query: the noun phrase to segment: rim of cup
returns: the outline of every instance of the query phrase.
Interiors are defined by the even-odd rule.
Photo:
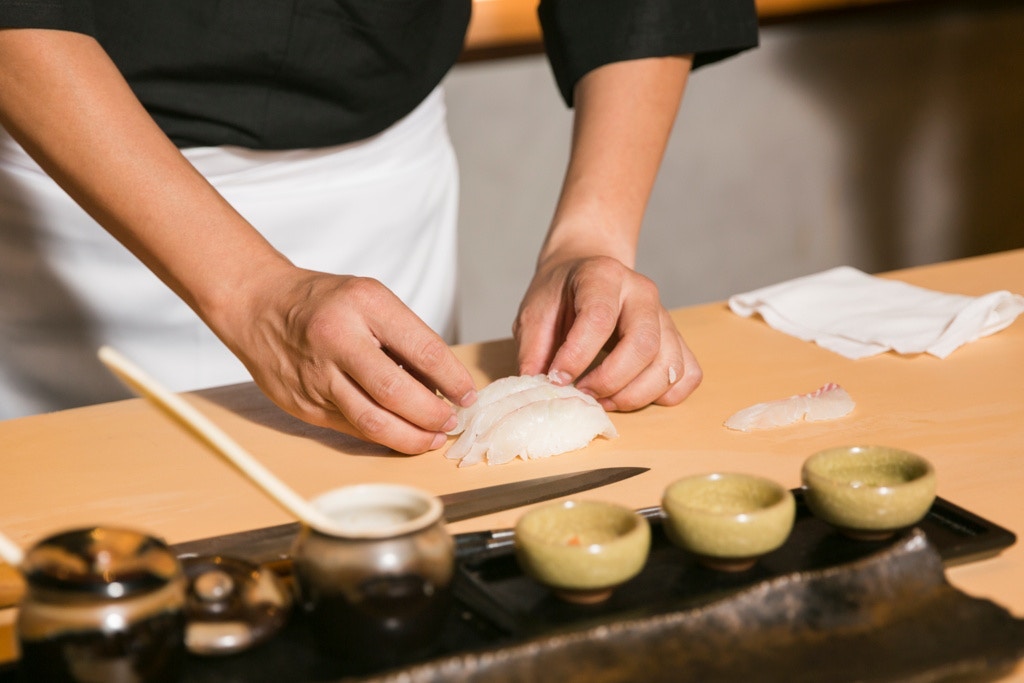
[[[440,499],[427,491],[407,485],[380,483],[366,483],[342,487],[325,492],[312,500],[311,504],[333,521],[333,529],[329,532],[316,530],[323,535],[355,539],[379,539],[399,536],[419,531],[435,523],[442,518],[444,506]]]
[[[802,467],[803,488],[807,488],[812,484],[806,480],[810,477],[817,478],[836,486],[849,486],[866,490],[893,489],[914,485],[918,481],[935,473],[934,465],[926,458],[915,452],[895,447],[872,444],[856,444],[858,445],[832,447],[815,452],[806,459]],[[837,458],[849,458],[852,464],[857,458],[869,457],[873,452],[880,456],[892,456],[902,462],[908,463],[914,468],[909,478],[902,478],[877,484],[858,482],[847,477],[837,476],[830,472],[819,469],[820,463]]]
[[[531,542],[542,546],[561,547],[566,545],[563,539],[532,527],[538,520],[556,514],[561,511],[568,515],[585,514],[589,511],[602,510],[609,514],[613,523],[610,538],[590,544],[605,547],[620,543],[625,543],[629,537],[642,532],[639,528],[647,521],[634,510],[616,503],[593,500],[572,500],[564,501],[546,504],[529,510],[521,515],[515,526],[516,536],[521,542],[527,539]],[[586,549],[587,545],[578,547]]]
[[[685,476],[672,482],[667,486],[663,496],[663,508],[665,508],[671,497],[673,505],[704,514],[725,517],[733,517],[744,514],[752,514],[768,510],[778,506],[786,504],[786,495],[790,493],[789,489],[772,479],[760,475],[738,472],[712,472]],[[699,485],[703,482],[728,480],[753,482],[772,494],[778,494],[775,499],[764,504],[756,503],[743,506],[743,509],[730,509],[714,510],[705,505],[691,503],[674,496],[681,489]]]

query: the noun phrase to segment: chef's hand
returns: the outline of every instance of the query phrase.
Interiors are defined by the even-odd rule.
[[[445,342],[380,282],[367,278],[333,275],[297,269],[285,286],[276,286],[254,299],[248,315],[238,318],[231,327],[244,335],[228,341],[234,352],[243,360],[261,389],[279,406],[305,422],[342,431],[359,436],[411,455],[443,446],[447,432],[456,425],[454,410],[434,389],[457,405],[468,405],[476,399],[473,379]]]
[[[406,453],[417,453],[442,445],[453,420],[453,408],[435,393],[435,389],[456,404],[472,403],[475,396],[472,379],[441,338],[377,281],[305,271],[292,265],[199,174],[144,109],[110,57],[93,37],[73,32],[37,29],[0,29],[0,123],[80,205],[198,313],[249,369],[259,386],[281,407],[306,422],[352,433]]]
[[[575,380],[578,388],[593,395],[609,410],[633,410],[654,402],[665,405],[678,404],[696,388],[702,377],[699,366],[662,305],[654,283],[634,271],[637,244],[646,205],[676,114],[692,61],[690,55],[621,61],[598,67],[581,78],[574,88],[575,117],[569,164],[553,219],[538,259],[538,265],[514,325],[521,373],[548,373],[563,384]],[[609,354],[588,371],[604,348]]]
[[[608,410],[630,411],[654,403],[665,405],[677,405],[696,389],[702,378],[701,369],[660,300],[656,286],[648,279],[613,258],[601,256],[557,261],[539,267],[525,296],[513,328],[518,345],[518,358],[521,374],[548,373],[561,384],[578,379],[576,387],[594,396]],[[604,348],[609,352],[594,368],[583,374]]]

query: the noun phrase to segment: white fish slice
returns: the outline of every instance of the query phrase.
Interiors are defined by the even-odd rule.
[[[469,454],[480,438],[484,434],[499,420],[508,414],[532,402],[555,398],[574,396],[584,397],[597,405],[596,400],[584,394],[571,385],[559,386],[546,381],[539,385],[510,393],[497,400],[493,401],[474,411],[465,425],[460,437],[446,452],[446,458],[461,460]]]
[[[503,377],[481,389],[474,406],[459,411],[460,423],[450,434],[462,433],[445,454],[447,458],[459,461],[460,468],[486,461],[490,464],[500,464],[519,456],[525,459],[549,456],[583,447],[600,434],[613,439],[618,433],[601,405],[592,397],[579,391],[574,385],[557,385],[544,375]]]
[[[551,384],[545,375],[525,375],[523,376],[510,376],[497,379],[481,389],[478,393],[476,402],[468,408],[459,408],[456,412],[458,420],[457,426],[447,434],[451,435],[461,434],[477,414],[488,406],[512,394],[535,387],[549,385]]]
[[[467,454],[461,458],[457,467],[466,467],[478,464],[483,461],[487,451],[487,443],[474,442],[471,446]]]
[[[787,398],[756,404],[739,411],[728,418],[724,424],[730,429],[744,431],[784,426],[803,420],[810,421],[830,420],[845,416],[853,410],[855,403],[845,389],[835,383],[829,383],[810,393],[795,395]]]
[[[576,396],[569,396],[531,402],[509,413],[497,422],[480,440],[486,447],[486,461],[492,465],[506,463],[519,456],[525,459],[541,458],[583,448],[599,435],[615,439],[617,431],[601,405]]]

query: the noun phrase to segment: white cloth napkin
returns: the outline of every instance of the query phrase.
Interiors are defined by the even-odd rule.
[[[962,345],[1006,328],[1024,311],[1024,296],[998,290],[979,297],[944,293],[869,275],[852,267],[844,266],[733,296],[729,299],[729,307],[744,318],[758,313],[771,327],[853,359],[862,358],[893,350],[901,354],[928,353],[942,359]]]

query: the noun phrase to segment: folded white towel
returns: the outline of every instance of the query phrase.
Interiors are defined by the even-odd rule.
[[[733,296],[729,300],[730,309],[743,317],[759,314],[771,327],[853,359],[867,357],[890,350],[903,354],[927,353],[943,359],[961,345],[1007,328],[1024,310],[1024,296],[998,290],[979,297],[944,293],[870,275],[851,267],[844,266]]]

